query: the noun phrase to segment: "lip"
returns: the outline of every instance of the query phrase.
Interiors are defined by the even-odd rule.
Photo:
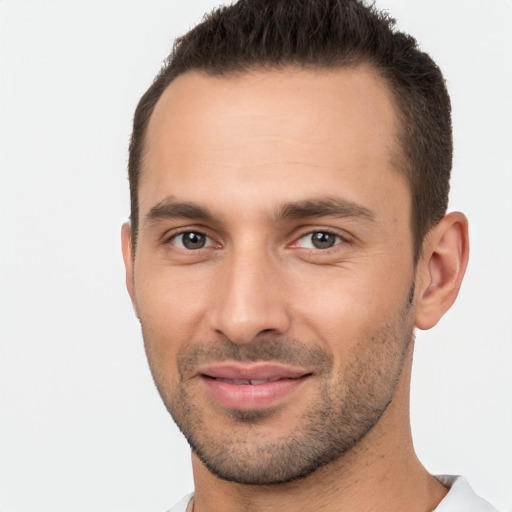
[[[250,410],[262,409],[277,405],[299,389],[311,377],[311,373],[304,369],[299,369],[277,364],[261,363],[244,364],[234,363],[225,363],[202,367],[198,370],[197,374],[211,398],[220,405],[229,409]]]

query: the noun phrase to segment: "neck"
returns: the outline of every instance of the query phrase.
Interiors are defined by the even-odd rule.
[[[321,510],[327,512],[361,512],[371,510],[389,512],[413,510],[425,512],[434,510],[447,493],[447,489],[429,474],[419,461],[414,451],[409,420],[409,394],[412,347],[392,401],[377,424],[354,448],[335,461],[318,469],[306,478],[285,484],[267,485],[247,485],[224,481],[213,475],[194,454],[192,458],[195,484],[194,512],[234,512],[277,511],[281,512],[296,511],[298,502],[302,510]]]

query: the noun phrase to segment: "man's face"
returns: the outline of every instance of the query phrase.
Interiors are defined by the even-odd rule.
[[[147,355],[157,387],[169,411],[206,467],[219,477],[244,483],[275,483],[302,477],[352,449],[376,425],[393,397],[412,340],[414,272],[410,216],[410,192],[405,178],[392,166],[397,154],[397,119],[386,87],[370,69],[360,68],[327,72],[294,70],[256,71],[239,76],[215,77],[190,72],[174,81],[159,100],[148,127],[147,148],[139,190],[140,224],[133,273],[129,287],[142,326]]]

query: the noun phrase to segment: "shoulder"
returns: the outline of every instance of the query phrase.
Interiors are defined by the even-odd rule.
[[[434,512],[498,512],[494,507],[475,493],[469,484],[466,478],[461,476],[443,475],[436,475],[436,478],[444,485],[450,488],[449,492],[435,510]]]
[[[170,509],[166,512],[187,512],[187,508],[194,493],[190,493],[185,496],[177,503]]]

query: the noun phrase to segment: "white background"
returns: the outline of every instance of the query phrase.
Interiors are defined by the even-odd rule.
[[[163,511],[192,488],[188,448],[160,402],[149,375],[138,326],[125,291],[119,240],[120,227],[130,211],[125,171],[131,119],[136,103],[158,70],[175,37],[196,23],[218,1],[134,0],[0,0],[0,511],[5,512],[70,512]],[[510,324],[512,315],[512,151],[512,0],[383,0],[376,3],[389,9],[404,30],[412,32],[443,69],[452,95],[454,110],[455,150],[452,207],[466,212],[471,221],[472,255],[467,277],[457,304],[434,331],[419,334],[413,379],[412,421],[417,450],[430,472],[466,474],[475,489],[503,511],[512,511],[512,337]]]

